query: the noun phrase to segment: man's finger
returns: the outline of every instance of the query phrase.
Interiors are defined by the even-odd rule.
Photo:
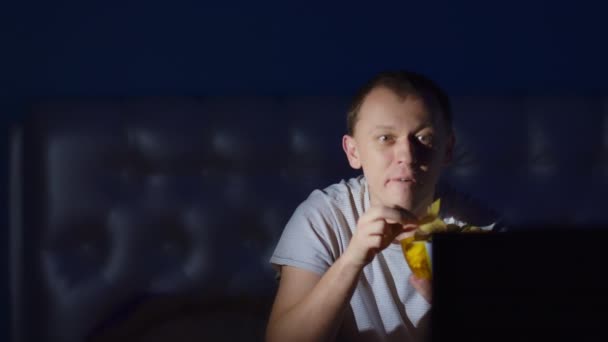
[[[376,207],[369,208],[369,219],[372,221],[380,219],[386,220],[385,221],[390,224],[399,223],[403,225],[418,222],[417,217],[412,213],[404,209],[400,208],[393,208],[381,206]]]
[[[398,242],[406,238],[413,236],[418,226],[414,224],[408,224],[404,225],[400,224],[393,224],[395,225],[391,225],[392,234],[393,238],[396,242]]]

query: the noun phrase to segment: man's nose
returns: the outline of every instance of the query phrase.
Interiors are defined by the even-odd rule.
[[[395,155],[396,161],[400,164],[410,165],[414,163],[414,147],[410,139],[404,138],[397,141],[395,145]]]

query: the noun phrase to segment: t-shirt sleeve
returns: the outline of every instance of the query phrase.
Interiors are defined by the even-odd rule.
[[[321,274],[325,273],[339,255],[339,243],[334,229],[335,223],[330,204],[326,202],[320,192],[312,193],[310,197],[297,207],[292,216],[286,225],[273,254],[270,261],[274,268],[279,272],[281,266],[291,266]]]

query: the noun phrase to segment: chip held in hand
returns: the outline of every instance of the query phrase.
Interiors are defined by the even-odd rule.
[[[413,274],[420,279],[430,280],[432,276],[431,268],[430,247],[429,237],[434,232],[447,230],[447,225],[438,217],[440,206],[440,199],[437,199],[427,210],[427,214],[420,220],[420,224],[415,235],[402,240],[401,241],[402,250],[405,258]]]
[[[452,218],[448,218],[444,220],[439,217],[441,199],[436,199],[427,210],[427,214],[420,220],[419,226],[414,235],[400,241],[404,256],[413,274],[420,279],[430,280],[432,277],[432,264],[431,255],[432,241],[432,234],[444,232],[482,232],[492,229],[493,225],[481,228],[463,223]]]

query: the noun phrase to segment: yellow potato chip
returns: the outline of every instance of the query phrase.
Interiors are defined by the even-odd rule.
[[[440,199],[436,199],[427,209],[427,213],[423,218],[419,220],[419,225],[414,236],[405,239],[401,241],[402,249],[405,258],[412,272],[419,278],[430,280],[432,275],[431,258],[427,243],[430,243],[433,234],[443,232],[470,233],[484,232],[485,230],[473,225],[461,225],[453,223],[454,219],[449,219],[450,224],[446,224],[439,216],[440,206]]]
[[[432,221],[431,222],[419,225],[419,230],[427,234],[435,233],[436,232],[445,231],[447,230],[447,226],[444,222],[444,221],[438,218],[437,218]]]
[[[436,199],[427,210],[426,216],[421,219],[419,225],[419,229],[422,233],[426,234],[430,234],[436,232],[443,231],[447,231],[447,226],[443,220],[438,217],[440,209],[441,199]]]

